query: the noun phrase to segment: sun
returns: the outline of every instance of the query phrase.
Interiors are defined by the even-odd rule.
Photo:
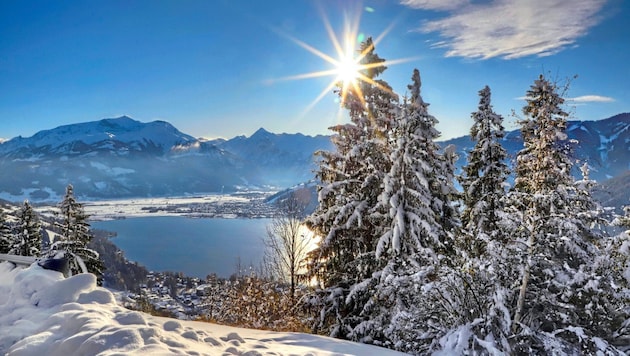
[[[337,75],[337,81],[341,83],[344,86],[348,86],[355,85],[357,80],[360,78],[360,71],[364,68],[357,62],[357,58],[353,57],[353,53],[346,52],[343,57],[339,59],[337,63],[335,63],[336,67]]]
[[[388,66],[413,60],[414,58],[391,60],[376,64],[363,64],[362,60],[372,48],[365,48],[361,53],[357,46],[365,40],[365,36],[359,32],[359,27],[361,11],[356,11],[354,19],[347,15],[344,19],[344,28],[340,36],[336,34],[324,12],[320,10],[323,22],[330,40],[335,50],[334,54],[330,55],[308,44],[281,31],[276,30],[277,33],[293,42],[328,63],[330,69],[289,76],[272,80],[270,82],[313,78],[331,76],[332,80],[306,108],[302,115],[303,116],[327,95],[329,95],[336,87],[342,104],[350,92],[356,93],[359,100],[363,100],[361,90],[361,84],[365,83],[377,86],[381,85],[365,75],[367,69],[383,65]],[[392,28],[395,23],[391,23],[373,42],[374,45],[378,44]],[[374,12],[371,7],[368,12]],[[386,90],[392,89],[382,88]]]

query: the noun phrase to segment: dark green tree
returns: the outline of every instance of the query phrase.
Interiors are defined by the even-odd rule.
[[[491,89],[487,86],[478,92],[480,97],[478,110],[470,114],[474,122],[470,130],[470,136],[475,143],[475,145],[468,155],[467,163],[463,168],[463,173],[459,180],[463,188],[464,208],[462,215],[462,225],[465,238],[462,242],[469,251],[471,256],[478,256],[484,253],[489,240],[498,240],[505,241],[500,224],[503,207],[503,200],[506,194],[505,189],[506,179],[509,174],[509,170],[506,163],[507,153],[500,141],[504,136],[503,118],[494,112],[491,103]]]

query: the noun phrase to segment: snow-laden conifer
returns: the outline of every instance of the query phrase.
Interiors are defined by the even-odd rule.
[[[450,256],[449,263],[441,267],[439,278],[434,284],[425,303],[431,306],[428,314],[435,329],[442,330],[435,333],[431,348],[456,350],[484,354],[502,353],[510,350],[509,340],[511,315],[509,310],[514,269],[508,244],[502,200],[505,196],[505,181],[509,172],[505,160],[507,155],[499,140],[504,136],[503,118],[492,110],[490,90],[487,86],[479,92],[479,109],[471,114],[473,122],[470,132],[475,145],[468,155],[468,163],[463,168],[463,174],[459,178],[463,188],[464,207],[461,230],[456,231],[455,253]]]
[[[506,241],[499,223],[502,219],[501,214],[503,207],[502,199],[505,195],[505,185],[509,170],[506,163],[507,153],[500,141],[504,136],[503,118],[492,110],[490,88],[486,85],[479,93],[479,101],[478,110],[472,113],[473,124],[470,130],[470,137],[476,144],[468,154],[467,163],[463,168],[463,173],[459,180],[463,188],[464,208],[462,215],[462,222],[465,239],[463,239],[464,246],[469,250],[471,256],[480,256],[484,253],[489,242],[496,240]]]
[[[363,79],[339,93],[342,98],[342,105],[349,110],[350,123],[331,127],[335,134],[331,137],[337,151],[320,153],[322,159],[316,176],[322,183],[318,190],[319,207],[307,220],[307,225],[323,239],[320,245],[311,255],[310,273],[319,281],[324,288],[320,299],[322,307],[321,327],[333,336],[353,339],[354,329],[362,320],[361,313],[371,297],[370,287],[376,283],[373,273],[379,269],[375,254],[376,241],[382,234],[387,223],[382,213],[376,209],[383,186],[384,175],[390,168],[389,154],[391,150],[389,136],[398,100],[387,83],[377,78],[386,68],[383,64],[384,60],[375,53],[372,39],[368,38],[360,47],[360,51]]]
[[[416,69],[413,73],[409,99],[404,102],[394,129],[394,145],[391,157],[391,168],[384,178],[384,189],[380,199],[381,206],[386,212],[390,226],[380,238],[376,247],[376,255],[386,266],[377,274],[379,278],[373,303],[380,305],[365,316],[364,327],[359,329],[365,333],[375,328],[383,330],[383,342],[393,348],[407,352],[421,352],[423,343],[430,344],[425,308],[425,287],[430,287],[440,274],[440,265],[451,251],[451,236],[442,219],[450,214],[443,209],[450,204],[448,193],[452,192],[452,170],[445,170],[445,164],[451,162],[438,152],[439,148],[433,140],[440,134],[434,127],[438,120],[428,113],[428,104],[424,102],[420,94],[421,85],[420,72]]]
[[[563,99],[558,92],[559,87],[541,75],[527,93],[527,104],[523,110],[526,117],[521,122],[521,131],[524,141],[524,148],[517,154],[515,188],[510,194],[510,208],[518,226],[514,232],[515,238],[514,244],[523,246],[519,254],[521,270],[518,286],[518,294],[513,312],[512,329],[515,334],[511,342],[513,352],[540,353],[594,353],[598,351],[616,352],[610,344],[615,342],[609,328],[615,328],[615,319],[619,316],[609,302],[610,279],[598,273],[595,267],[601,252],[598,245],[602,240],[601,235],[591,227],[594,217],[592,201],[575,182],[570,173],[572,165],[568,152],[565,130],[567,113],[562,110]]]
[[[42,239],[41,224],[38,216],[29,202],[26,200],[18,212],[18,220],[16,226],[16,230],[13,236],[13,241],[10,248],[9,253],[18,255],[39,257],[41,253]]]
[[[59,214],[59,221],[57,226],[60,231],[61,239],[54,241],[50,247],[49,255],[54,255],[62,251],[70,261],[71,274],[86,272],[92,273],[98,276],[100,281],[104,267],[98,253],[88,246],[93,237],[90,231],[90,226],[87,221],[88,217],[84,210],[83,205],[76,200],[74,194],[73,185],[68,184],[63,200],[58,204]]]
[[[347,97],[353,123],[337,128],[340,134],[335,137],[338,151],[325,155],[319,174],[325,184],[320,188],[320,208],[308,219],[310,225],[325,237],[318,251],[320,264],[311,264],[311,271],[318,273],[326,288],[321,296],[323,325],[329,325],[331,335],[416,353],[428,350],[436,333],[430,324],[435,318],[432,307],[423,303],[435,301],[429,291],[441,273],[441,264],[447,265],[454,253],[453,246],[454,237],[459,224],[459,217],[453,199],[456,195],[454,185],[453,166],[456,156],[451,148],[441,154],[435,140],[440,134],[435,127],[437,119],[428,113],[427,106],[420,94],[421,83],[419,71],[415,70],[409,88],[411,97],[401,105],[381,112],[381,120],[365,120],[368,114],[358,108],[371,106],[364,103],[356,104],[361,100],[369,101],[380,96]],[[393,114],[395,120],[388,122],[385,118]],[[393,107],[391,103],[372,107]]]
[[[7,215],[3,208],[0,205],[0,254],[5,254],[9,252],[13,239],[11,228],[8,220]]]
[[[418,251],[427,248],[438,250],[443,249],[443,238],[442,227],[439,221],[441,211],[437,211],[432,208],[433,194],[430,183],[437,180],[436,160],[438,148],[433,140],[437,133],[433,125],[437,120],[427,112],[427,105],[419,94],[421,84],[419,71],[415,69],[412,78],[413,84],[408,86],[412,93],[409,102],[404,104],[400,117],[396,122],[395,137],[396,141],[391,156],[392,165],[384,180],[384,190],[380,197],[382,206],[386,208],[391,224],[385,233],[379,239],[376,251],[377,257],[389,258],[395,256],[405,256],[405,258],[422,258],[417,255]],[[435,262],[435,253],[432,253],[431,261]]]

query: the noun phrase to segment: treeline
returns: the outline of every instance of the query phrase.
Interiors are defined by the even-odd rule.
[[[46,216],[41,216],[34,210],[32,205],[27,201],[10,217],[0,205],[0,253],[7,253],[19,255],[41,257],[53,257],[61,251],[69,251],[68,257],[73,274],[83,272],[77,260],[73,261],[78,256],[83,262],[88,272],[96,274],[99,285],[105,285],[110,288],[137,292],[141,284],[146,283],[146,277],[149,272],[145,267],[126,259],[123,252],[110,241],[110,233],[105,231],[92,230],[87,220],[89,216],[85,215],[82,204],[75,200],[73,186],[69,185],[62,202],[58,205],[58,209],[50,219]],[[67,225],[77,224],[76,233],[74,228],[68,229]],[[77,238],[79,231],[84,237],[75,241],[71,239]],[[69,234],[70,238],[65,237],[64,233]]]

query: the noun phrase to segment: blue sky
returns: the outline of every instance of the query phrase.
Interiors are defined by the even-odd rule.
[[[520,114],[524,93],[541,72],[560,81],[575,76],[566,97],[574,119],[597,120],[630,110],[630,2],[623,0],[416,0],[391,1],[299,0],[117,1],[0,1],[0,137],[30,136],[40,130],[63,125],[125,115],[144,122],[166,120],[184,132],[199,137],[229,137],[251,134],[260,127],[279,133],[329,134],[328,126],[347,120],[332,91],[322,93],[335,77],[327,76],[289,81],[285,78],[335,68],[332,64],[299,45],[298,41],[333,57],[337,56],[326,26],[326,21],[341,39],[346,23],[358,23],[359,35],[379,38],[375,51],[386,60],[405,60],[390,66],[382,76],[399,94],[404,94],[414,68],[419,68],[423,82],[422,93],[431,113],[441,122],[437,125],[444,139],[466,135],[471,124],[470,113],[476,109],[479,89],[488,84],[492,89],[495,111],[504,116],[507,127],[514,128],[513,110]]]

